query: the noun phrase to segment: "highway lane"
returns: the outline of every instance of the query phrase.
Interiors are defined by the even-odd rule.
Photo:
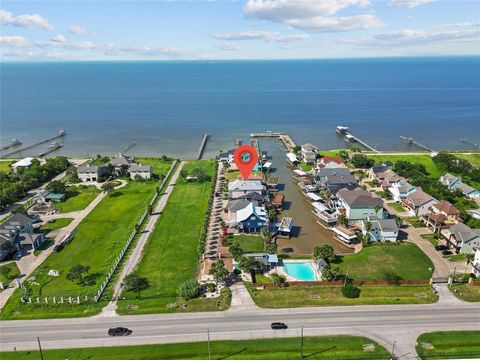
[[[408,305],[333,307],[290,309],[262,309],[240,312],[231,310],[223,312],[127,316],[117,317],[93,317],[89,318],[13,321],[4,321],[0,323],[1,333],[1,350],[12,350],[14,346],[18,349],[33,349],[37,348],[36,337],[40,337],[44,348],[63,348],[126,345],[194,341],[205,341],[207,327],[210,332],[211,339],[241,339],[286,336],[298,336],[302,324],[306,335],[347,334],[362,335],[378,340],[387,335],[391,339],[401,333],[416,334],[425,331],[460,329],[480,330],[480,306],[476,304],[461,304],[457,306],[442,306],[438,304]],[[133,329],[133,334],[127,338],[110,338],[107,334],[108,327],[123,326]],[[274,321],[284,321],[290,326],[287,331],[272,331],[269,324]],[[388,345],[391,341],[385,338],[383,343]]]

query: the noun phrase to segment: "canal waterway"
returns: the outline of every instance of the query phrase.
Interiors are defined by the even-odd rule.
[[[259,146],[261,151],[266,150],[273,164],[273,168],[272,177],[278,178],[279,187],[280,193],[285,194],[285,208],[279,216],[279,220],[285,216],[293,218],[293,236],[289,239],[277,239],[278,250],[285,248],[293,248],[295,254],[312,254],[314,246],[325,244],[331,245],[337,253],[348,253],[353,251],[333,238],[333,233],[326,229],[316,222],[316,216],[311,212],[313,208],[311,204],[298,186],[296,180],[292,177],[292,172],[286,160],[286,151],[284,145],[278,140],[270,140],[260,139]]]

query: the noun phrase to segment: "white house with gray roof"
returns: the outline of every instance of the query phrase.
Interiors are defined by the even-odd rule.
[[[367,226],[368,220],[362,221],[362,232],[365,234],[370,233],[370,242],[396,242],[398,238],[399,233],[399,229],[395,219],[372,219],[370,222],[371,226],[370,231],[367,230]]]
[[[98,178],[103,176],[107,174],[108,170],[106,166],[99,166],[87,164],[88,165],[80,166],[77,169],[77,174],[79,178],[82,182],[93,182],[98,180]]]
[[[16,251],[26,247],[35,250],[40,246],[44,239],[43,235],[35,232],[33,226],[33,219],[21,213],[16,213],[11,218],[0,225],[0,260],[3,260],[9,253],[5,251],[6,245],[3,244],[10,243]]]
[[[131,164],[129,169],[130,177],[133,180],[141,178],[147,180],[151,178],[152,174],[152,169],[150,165],[132,164]]]
[[[442,235],[446,238],[448,243],[455,248],[455,252],[463,254],[471,254],[474,252],[474,248],[480,247],[480,229],[472,229],[468,226],[460,222],[442,231]]]
[[[346,189],[342,189],[337,192],[337,196],[339,200],[340,206],[344,208],[346,217],[350,220],[363,220],[369,218],[383,218],[383,200],[379,197],[373,197],[371,193],[362,189],[358,188],[353,190]]]
[[[259,180],[236,180],[228,184],[229,199],[236,199],[249,194],[265,195],[266,191],[265,185]]]
[[[315,163],[318,151],[318,148],[314,145],[310,143],[306,143],[306,144],[301,145],[301,154],[303,162],[307,164],[311,163]]]

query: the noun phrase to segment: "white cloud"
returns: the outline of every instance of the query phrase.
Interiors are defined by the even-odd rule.
[[[391,0],[388,5],[390,7],[400,7],[413,8],[417,6],[429,3],[434,1],[436,0]]]
[[[1,35],[3,36],[0,36],[0,44],[3,46],[11,47],[16,48],[22,48],[27,46],[27,42],[25,38],[21,36],[20,36]]]
[[[53,38],[47,41],[38,41],[33,44],[37,47],[45,49],[48,48],[56,48],[76,51],[79,50],[94,50],[98,47],[95,44],[89,41],[85,41],[77,43],[69,43],[63,35],[58,35]]]
[[[96,33],[94,32],[89,31],[85,28],[80,26],[75,25],[73,26],[72,26],[67,30],[71,33],[75,35],[92,35]]]
[[[52,38],[51,40],[52,42],[61,43],[66,43],[67,40],[66,39],[63,35],[59,34],[58,35]]]
[[[303,0],[248,0],[244,8],[244,12],[246,16],[287,24],[292,27],[308,31],[331,32],[338,32],[381,27],[385,24],[372,14],[367,14],[339,17],[334,15],[342,10],[353,6],[362,8],[371,4],[369,0],[325,0],[321,1]]]
[[[76,58],[69,55],[51,52],[36,52],[29,50],[21,50],[23,51],[18,51],[4,52],[0,55],[2,60],[75,60]]]
[[[227,51],[236,51],[241,50],[241,46],[237,44],[233,43],[229,43],[225,44],[217,44],[216,47],[222,50]]]
[[[108,43],[103,47],[104,54],[110,56],[127,55],[131,55],[151,57],[160,58],[183,59],[210,59],[210,56],[205,54],[197,54],[188,52],[181,49],[175,48],[158,47],[138,46],[121,46],[114,43]]]
[[[287,35],[283,35],[277,32],[267,31],[250,31],[235,32],[223,33],[215,33],[210,36],[218,40],[236,41],[251,40],[262,40],[268,42],[292,42],[301,41],[309,37],[307,34]]]
[[[409,46],[414,46],[423,45],[431,43],[473,42],[478,44],[480,41],[480,29],[455,30],[437,31],[419,29],[406,29],[404,30],[380,34],[367,38],[348,40],[344,40],[341,42],[363,46],[382,47]]]
[[[48,30],[53,30],[53,26],[49,22],[49,21],[38,14],[26,14],[17,16],[13,16],[13,14],[1,8],[0,13],[0,23],[4,25],[12,25],[18,27],[37,27]]]

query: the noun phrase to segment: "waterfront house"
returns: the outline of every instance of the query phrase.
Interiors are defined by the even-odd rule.
[[[152,169],[150,165],[132,164],[131,163],[129,170],[131,179],[144,179],[146,180],[151,178],[152,174]]]
[[[235,150],[232,149],[225,152],[221,152],[218,156],[218,160],[222,162],[226,162],[231,163],[235,160],[233,160],[233,155],[235,151]]]
[[[317,169],[326,168],[347,168],[347,167],[343,162],[342,157],[337,157],[325,156],[318,160],[317,165]]]
[[[335,194],[341,189],[355,189],[358,185],[358,181],[355,176],[351,173],[349,169],[341,168],[322,168],[317,172],[316,178],[322,188],[329,190],[331,194]]]
[[[402,198],[402,203],[408,212],[413,216],[420,216],[425,215],[430,207],[434,204],[438,202],[438,201],[428,194],[424,192],[421,188],[417,188],[417,191],[413,192],[403,199]]]
[[[442,229],[447,228],[458,223],[458,222],[462,221],[460,217],[460,211],[456,208],[448,201],[441,201],[435,204],[434,204],[428,209],[427,213],[422,216],[422,219],[425,223],[427,227],[431,227],[434,232],[440,232]]]
[[[134,158],[129,156],[126,156],[121,153],[118,153],[117,155],[110,160],[110,164],[116,169],[122,168],[122,166],[130,167],[130,164],[134,163]]]
[[[410,194],[411,194],[416,191],[417,191],[417,188],[411,184],[406,180],[402,178],[398,182],[391,184],[391,185],[388,189],[388,190],[392,195],[394,201],[399,202]]]
[[[84,166],[79,166],[77,169],[77,174],[80,180],[83,182],[97,181],[99,177],[105,176],[108,172],[108,168],[105,166],[93,166],[89,164]]]
[[[371,225],[370,230],[367,230],[367,224],[369,220],[362,221],[362,232],[370,235],[370,242],[396,242],[398,238],[399,233],[399,229],[395,219],[372,219],[370,222]]]
[[[229,199],[236,199],[248,194],[252,194],[253,193],[259,195],[264,196],[266,192],[266,188],[262,181],[256,180],[236,180],[228,184]]]
[[[368,176],[370,180],[375,180],[375,178],[376,174],[387,171],[387,170],[391,169],[391,163],[389,162],[384,162],[386,163],[377,164],[371,167],[367,172]]]
[[[237,220],[237,212],[245,208],[251,204],[252,202],[255,206],[259,206],[257,201],[253,201],[246,199],[230,199],[227,204],[226,210],[231,224],[236,224]]]
[[[389,169],[386,169],[388,170],[382,172],[378,172],[375,176],[375,180],[381,187],[385,189],[390,187],[394,184],[404,179],[402,177],[396,174],[393,170]]]
[[[383,218],[383,200],[379,197],[373,197],[371,193],[362,189],[357,188],[352,190],[348,189],[342,189],[337,192],[337,196],[339,203],[339,207],[342,207],[345,211],[346,217],[350,220],[363,220],[369,218],[367,217]]]
[[[286,155],[287,157],[287,161],[292,165],[296,165],[300,162],[299,161],[296,155],[292,153],[288,153]]]
[[[271,203],[277,211],[278,210],[283,210],[283,205],[285,197],[283,194],[276,194],[271,201]]]
[[[480,247],[475,247],[477,248],[474,248],[475,253],[474,251],[475,256],[473,261],[472,264],[472,274],[476,276],[478,279],[480,276]]]
[[[317,147],[310,143],[306,143],[306,144],[301,145],[301,154],[303,162],[307,164],[314,163],[315,163],[317,156],[318,151]]]
[[[357,242],[358,242],[356,231],[356,227],[350,226],[344,226],[340,224],[338,224],[333,227],[332,226],[332,230],[335,234],[335,238],[348,246],[352,246]]]
[[[460,191],[466,196],[472,198],[480,198],[480,191],[462,182],[463,183],[458,184],[455,189]]]
[[[462,182],[460,178],[449,173],[444,174],[446,175],[441,176],[439,180],[442,184],[446,186],[450,189],[452,190],[454,189]]]
[[[266,208],[261,206],[257,206],[251,203],[244,208],[236,212],[236,222],[238,226],[239,231],[247,233],[252,233],[260,232],[261,229],[269,226],[268,214]]]
[[[480,229],[472,229],[463,223],[460,222],[442,231],[442,235],[446,238],[448,244],[455,249],[456,253],[467,254],[471,254],[474,252],[474,248],[480,247]]]
[[[20,213],[16,213],[11,218],[0,225],[0,260],[2,260],[9,255],[9,252],[5,250],[7,247],[6,243],[10,243],[15,251],[23,249],[30,249],[35,250],[40,246],[44,239],[43,234],[35,233],[33,226],[34,219]]]
[[[19,170],[17,169],[24,169],[30,167],[34,158],[32,157],[26,157],[18,161],[11,165],[11,167],[15,173]]]
[[[314,209],[313,213],[320,221],[323,225],[328,227],[336,223],[337,219],[334,214],[334,211],[329,208],[322,203],[320,202],[313,202],[312,205]]]
[[[279,261],[278,256],[274,254],[262,253],[246,253],[241,256],[247,257],[251,257],[265,265],[265,271],[268,271],[274,268],[278,265]]]

